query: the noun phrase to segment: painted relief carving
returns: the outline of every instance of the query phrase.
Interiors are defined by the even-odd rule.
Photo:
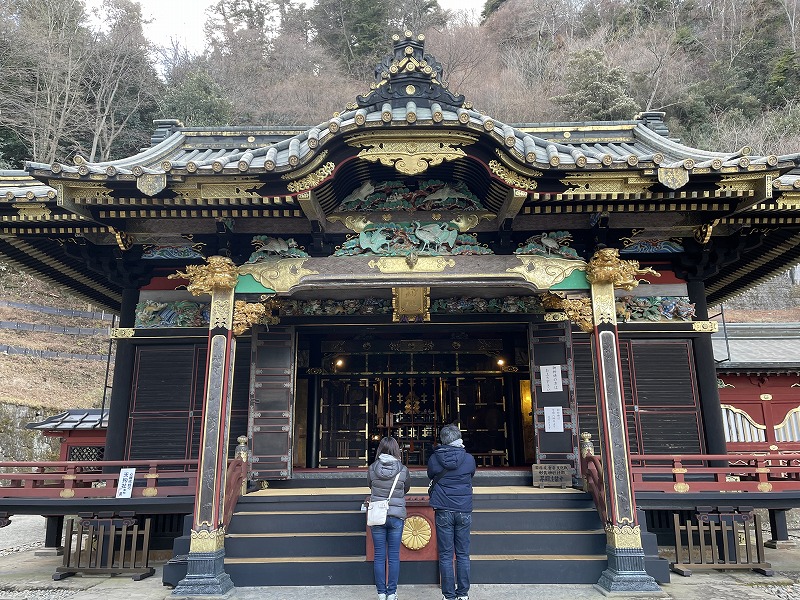
[[[309,254],[299,247],[293,238],[286,239],[280,238],[276,238],[265,235],[260,235],[253,238],[251,244],[256,248],[247,261],[250,264],[278,258],[292,258],[309,257]]]
[[[137,303],[134,328],[200,327],[206,327],[210,321],[210,304],[187,301],[163,302],[145,300]]]
[[[567,244],[572,241],[571,233],[564,231],[556,231],[554,232],[546,232],[530,237],[514,251],[515,254],[545,256],[549,256],[553,255],[571,259],[579,259],[577,252]]]
[[[695,305],[689,302],[688,297],[676,296],[667,296],[639,297],[627,296],[616,299],[616,310],[617,318],[625,322],[638,321],[660,321],[664,320],[691,321],[695,314]]]
[[[602,248],[596,252],[588,264],[586,270],[587,279],[592,284],[612,284],[616,288],[630,290],[637,286],[641,280],[639,275],[646,274],[658,276],[661,275],[651,268],[640,268],[638,261],[620,259],[618,250],[614,248]]]
[[[518,254],[517,256],[522,264],[519,266],[507,269],[507,272],[517,273],[530,283],[534,285],[539,289],[547,289],[563,281],[576,270],[585,270],[586,262],[579,260],[570,260],[562,258],[549,258],[541,256],[537,256]]]
[[[334,256],[350,256],[362,254],[374,254],[384,256],[406,256],[415,254],[431,256],[492,254],[491,250],[477,242],[477,238],[471,234],[460,234],[458,227],[448,223],[422,223],[414,220],[414,222],[401,224],[392,223],[367,225],[357,236],[352,237],[336,250]]]
[[[148,260],[154,260],[158,259],[169,260],[190,260],[200,258],[204,258],[202,251],[204,244],[200,243],[182,246],[176,245],[144,245],[141,259]]]
[[[588,298],[567,298],[562,294],[548,293],[542,295],[542,304],[544,308],[552,310],[559,310],[563,312],[571,322],[579,326],[581,330],[588,333],[593,331],[594,326],[591,300]]]
[[[365,298],[361,299],[333,300],[329,299],[322,300],[318,299],[310,300],[286,300],[281,303],[280,310],[280,315],[291,316],[343,316],[356,315],[363,316],[392,314],[392,300],[387,298]]]
[[[503,298],[456,297],[434,299],[431,304],[430,313],[438,314],[498,313],[507,314],[521,313],[526,314],[541,314],[545,312],[539,296],[508,296]]]
[[[309,259],[306,257],[299,257],[295,258],[281,258],[277,260],[265,261],[258,263],[246,263],[240,267],[241,274],[249,274],[266,288],[279,292],[287,292],[299,282],[305,276],[319,274],[316,271],[304,268],[303,264]]]
[[[438,180],[420,180],[416,190],[410,190],[403,181],[387,181],[376,183],[368,181],[352,192],[344,199],[337,209],[338,212],[401,211],[411,212],[418,211],[455,210],[480,211],[484,209],[478,198],[460,181],[451,184]]]
[[[642,253],[679,253],[684,251],[683,245],[673,240],[668,240],[653,238],[642,239],[622,238],[621,240],[625,246],[620,252],[621,254]]]

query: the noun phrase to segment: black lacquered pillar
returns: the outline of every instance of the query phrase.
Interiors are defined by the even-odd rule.
[[[172,597],[224,596],[233,589],[233,583],[224,569],[224,529],[225,495],[235,340],[233,332],[234,293],[239,271],[230,259],[212,255],[205,266],[189,266],[186,273],[177,273],[178,277],[188,278],[191,282],[186,288],[196,295],[210,293],[212,298],[208,343],[208,351],[197,485],[186,577],[180,581],[172,593]]]
[[[608,567],[603,573],[597,585],[603,590],[610,592],[659,592],[660,588],[654,579],[645,572],[645,560],[633,491],[622,384],[614,289],[615,285],[631,290],[637,283],[638,262],[620,260],[617,249],[603,248],[593,256],[586,271],[591,290],[594,327],[593,337],[595,366],[598,379],[598,413],[607,515],[606,524]]]

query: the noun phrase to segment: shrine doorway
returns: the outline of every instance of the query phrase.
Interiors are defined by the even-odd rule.
[[[530,421],[529,375],[526,324],[495,327],[446,328],[404,329],[376,327],[353,336],[353,329],[327,332],[307,331],[298,333],[297,396],[295,422],[295,468],[363,468],[373,461],[379,440],[388,434],[396,437],[402,449],[404,462],[410,466],[424,467],[438,439],[439,430],[447,423],[458,423],[467,447],[482,467],[520,466],[534,461],[527,448],[532,442],[532,432],[523,434],[525,420]]]

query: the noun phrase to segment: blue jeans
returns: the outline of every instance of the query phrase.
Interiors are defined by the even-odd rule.
[[[470,561],[469,552],[470,542],[471,512],[460,512],[438,509],[435,513],[437,541],[439,558],[439,569],[442,593],[447,600],[468,596],[470,585]],[[453,556],[455,552],[455,575],[453,567]]]
[[[404,524],[404,520],[393,516],[387,516],[386,524],[382,525],[370,526],[374,549],[374,575],[377,594],[396,594],[400,568],[400,546]],[[388,564],[388,578],[387,575],[387,562]]]

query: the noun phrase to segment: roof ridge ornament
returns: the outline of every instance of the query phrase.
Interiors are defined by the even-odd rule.
[[[453,94],[443,80],[443,67],[432,55],[424,53],[424,34],[415,35],[410,31],[405,31],[403,36],[396,34],[392,36],[393,44],[393,53],[376,66],[375,72],[376,82],[370,85],[370,92],[356,97],[356,106],[362,108],[370,107],[380,111],[384,103],[389,102],[393,108],[404,107],[412,98],[418,107],[430,107],[432,103],[441,103],[457,107],[464,106],[465,96]]]

